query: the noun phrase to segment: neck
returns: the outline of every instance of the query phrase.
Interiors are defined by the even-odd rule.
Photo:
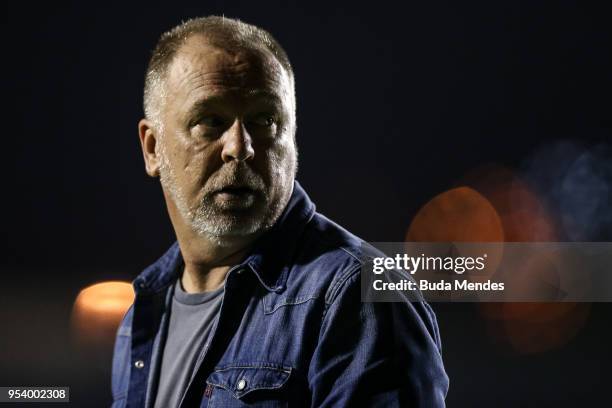
[[[178,238],[185,265],[181,280],[184,290],[188,293],[195,293],[214,290],[223,285],[226,275],[231,267],[241,262],[249,252],[251,245],[247,245],[234,247],[227,247],[209,246],[210,242],[201,242],[197,243],[192,240],[186,240]]]

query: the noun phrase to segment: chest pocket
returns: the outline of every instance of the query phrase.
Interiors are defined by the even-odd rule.
[[[260,365],[250,365],[230,366],[216,369],[207,380],[208,387],[213,387],[207,407],[287,407],[289,402],[287,388],[292,368],[275,365],[262,364]]]

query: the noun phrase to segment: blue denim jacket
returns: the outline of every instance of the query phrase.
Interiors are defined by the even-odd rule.
[[[219,317],[210,340],[201,350],[196,370],[181,403],[181,407],[279,407],[283,406],[342,407],[442,407],[448,388],[448,378],[443,367],[440,338],[434,313],[426,302],[376,303],[361,302],[360,271],[363,261],[363,241],[315,211],[315,207],[299,184],[295,182],[291,199],[276,225],[258,241],[251,254],[228,272]],[[170,298],[168,289],[177,278],[177,267],[183,261],[176,243],[159,259],[134,280],[135,300],[118,329],[114,352],[112,382],[113,407],[149,407],[153,404],[168,318],[166,310]]]

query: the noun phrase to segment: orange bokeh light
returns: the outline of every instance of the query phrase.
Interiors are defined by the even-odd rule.
[[[465,242],[479,243],[504,242],[504,232],[502,222],[496,210],[484,196],[474,189],[464,186],[451,189],[436,196],[422,207],[413,220],[406,235],[406,242],[454,242],[458,243]],[[465,278],[473,282],[486,281],[496,271],[503,256],[503,250],[499,248],[489,248],[486,269],[479,274],[465,275]],[[482,255],[479,246],[472,247],[454,247],[459,251],[461,256],[477,257]],[[460,292],[455,292],[450,295],[455,299],[465,296]]]
[[[78,343],[85,344],[107,344],[113,341],[116,330],[121,320],[134,299],[133,287],[130,283],[118,281],[97,283],[80,291],[74,303],[72,314],[72,329]]]
[[[434,197],[420,209],[412,221],[406,235],[406,242],[555,242],[559,239],[557,215],[551,212],[532,189],[512,171],[504,167],[492,164],[477,168],[462,178],[457,186]],[[480,303],[480,309],[487,321],[490,334],[519,353],[536,353],[560,347],[569,342],[584,325],[589,313],[590,305],[573,303]],[[523,270],[517,272],[524,281],[525,291],[557,290],[559,285],[553,262],[539,257],[526,259]],[[502,249],[487,261],[494,272],[503,253]],[[532,287],[534,274],[540,277],[540,281],[549,287]]]
[[[406,235],[406,240],[410,242],[502,242],[504,238],[504,232],[500,218],[496,210],[486,198],[475,190],[468,187],[458,187],[441,193],[424,205],[414,218]]]
[[[583,303],[480,303],[480,309],[488,321],[490,334],[520,353],[536,353],[560,347],[569,342],[584,325],[589,313],[590,305]],[[496,210],[501,220],[506,242],[555,242],[559,240],[559,221],[557,216],[546,207],[534,191],[512,171],[504,167],[495,165],[486,165],[472,171],[460,181],[482,193]],[[524,278],[526,292],[543,288],[530,287],[536,279],[532,277],[537,274],[542,282],[549,282],[552,290],[558,285],[553,264],[539,257],[532,259],[526,259],[523,270],[515,272]]]

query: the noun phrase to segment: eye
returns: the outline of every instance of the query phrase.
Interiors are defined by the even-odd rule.
[[[219,116],[215,115],[208,115],[206,116],[200,117],[196,123],[196,125],[203,125],[210,128],[219,128],[224,126],[225,122],[223,118]]]
[[[264,127],[269,127],[273,126],[276,122],[276,120],[273,115],[267,114],[260,114],[255,116],[249,121],[253,124]]]

